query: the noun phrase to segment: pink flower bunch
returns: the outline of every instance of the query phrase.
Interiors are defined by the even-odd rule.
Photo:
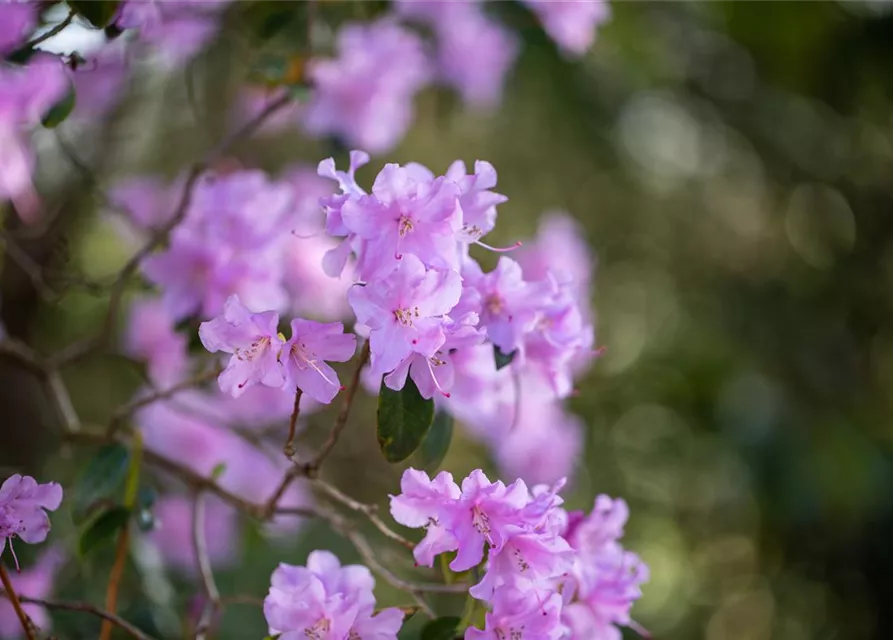
[[[337,58],[312,60],[307,74],[314,88],[303,116],[303,125],[308,133],[318,136],[333,136],[352,146],[361,146],[376,152],[388,151],[404,136],[413,118],[413,96],[428,81],[430,72],[421,39],[392,20],[384,19],[370,24],[351,23],[341,28],[337,35]]]
[[[46,538],[50,529],[50,522],[46,512],[55,510],[60,506],[63,492],[59,484],[52,482],[39,485],[34,478],[15,474],[4,481],[0,489],[0,546],[0,556],[8,544],[15,560],[15,554],[12,543],[14,538],[20,538],[24,543],[33,544],[43,542]]]
[[[623,550],[619,543],[627,515],[625,503],[600,496],[591,516],[569,515],[561,506],[563,501],[557,494],[564,481],[552,487],[541,485],[529,489],[521,479],[507,486],[500,482],[492,482],[479,470],[474,471],[458,486],[448,472],[441,472],[432,481],[426,473],[409,468],[403,475],[400,494],[391,497],[391,512],[396,521],[408,527],[427,529],[425,537],[414,549],[415,562],[430,567],[441,553],[456,552],[448,567],[458,573],[482,566],[484,577],[470,589],[470,595],[489,604],[485,629],[470,627],[464,636],[469,640],[527,637],[550,640],[612,640],[620,635],[616,625],[631,625],[630,609],[641,594],[639,585],[647,580],[647,568],[635,555]],[[594,622],[586,627],[587,616]]]
[[[403,613],[397,608],[388,608],[375,612],[374,579],[366,567],[358,565],[342,566],[336,556],[326,551],[314,551],[309,555],[305,566],[280,565],[272,574],[270,591],[264,602],[264,613],[269,626],[269,634],[285,639],[312,638],[336,640],[364,639],[377,640],[395,640],[403,621]]]
[[[26,66],[13,65],[0,62],[0,201],[11,200],[23,222],[35,223],[39,217],[40,200],[34,186],[32,177],[36,167],[36,156],[31,145],[31,135],[52,106],[64,97],[69,86],[64,67],[56,57],[39,54],[32,57]],[[16,5],[0,4],[0,11],[6,12]],[[5,21],[4,14],[0,12],[0,22]]]
[[[217,32],[220,13],[231,0],[166,0],[162,1],[129,0],[121,4],[113,23],[120,29],[133,30],[138,34],[139,40],[156,50],[169,65],[178,66],[184,63],[208,44]]]

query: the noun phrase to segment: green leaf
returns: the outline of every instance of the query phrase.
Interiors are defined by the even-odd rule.
[[[76,93],[72,84],[64,98],[52,106],[42,119],[42,125],[46,128],[55,128],[65,120],[71,114],[76,102]]]
[[[431,621],[424,626],[421,632],[420,640],[453,640],[459,635],[458,628],[462,621],[459,617],[442,617]]]
[[[120,4],[120,0],[68,0],[67,3],[77,14],[84,18],[97,28],[102,28],[106,27],[115,15]]]
[[[420,467],[426,471],[431,472],[436,471],[440,466],[449,449],[454,429],[454,417],[446,411],[436,411],[432,425],[419,449]]]
[[[211,472],[211,479],[215,481],[219,480],[225,472],[227,468],[226,462],[221,462],[216,464],[213,468]]]
[[[105,511],[88,526],[81,535],[78,544],[78,552],[81,557],[85,556],[94,548],[104,541],[113,537],[121,528],[125,526],[131,514],[130,510],[121,506],[115,506]]]
[[[400,462],[406,459],[419,447],[429,430],[434,418],[434,400],[422,398],[414,382],[408,377],[402,391],[393,391],[382,382],[380,391],[377,415],[377,439],[386,460],[393,463]]]
[[[503,353],[495,344],[494,346],[494,356],[497,370],[499,370],[510,364],[514,359],[517,353],[517,349],[508,354]]]
[[[86,518],[92,505],[114,493],[120,486],[127,475],[130,458],[130,451],[121,444],[111,444],[101,448],[88,463],[85,471],[75,488],[73,502],[73,519],[77,522],[83,522]]]

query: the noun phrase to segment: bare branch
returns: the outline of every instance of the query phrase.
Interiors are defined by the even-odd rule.
[[[36,627],[22,608],[20,600],[14,589],[4,564],[0,563],[0,577],[4,590],[4,595],[9,599],[25,633],[27,640],[36,640],[37,634]]]
[[[306,466],[311,474],[320,468],[325,459],[336,445],[346,425],[356,392],[359,387],[362,370],[370,356],[370,347],[368,339],[361,349],[360,356],[353,374],[350,386],[346,390],[343,402],[331,432],[315,458]]]
[[[200,490],[196,491],[193,508],[192,537],[196,557],[197,565],[205,594],[208,599],[204,607],[200,618],[195,630],[195,640],[204,640],[207,631],[212,623],[214,615],[220,606],[220,594],[215,581],[206,543],[205,530],[205,503],[203,494]]]
[[[288,437],[282,451],[290,461],[295,455],[294,441],[296,432],[296,426],[300,410],[300,402],[302,395],[302,389],[297,386],[295,393],[293,410],[290,417]]]
[[[122,618],[92,605],[88,603],[76,602],[55,601],[29,597],[23,595],[18,598],[23,603],[39,605],[51,610],[59,610],[88,613],[109,622],[138,640],[155,640],[153,637],[145,633],[133,625]],[[3,593],[4,596],[8,595]]]
[[[58,34],[70,25],[77,14],[74,10],[70,10],[66,18],[61,22],[43,34],[26,43],[23,48],[33,49],[33,48]]]
[[[365,515],[378,530],[388,538],[400,544],[408,549],[412,549],[416,546],[412,542],[395,532],[386,525],[377,514],[377,505],[366,504],[357,501],[351,498],[332,485],[318,478],[313,478],[311,481],[314,487],[319,489],[338,502],[350,509]]]

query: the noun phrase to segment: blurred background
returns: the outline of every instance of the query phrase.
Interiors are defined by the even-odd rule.
[[[625,543],[650,565],[652,577],[632,615],[655,639],[783,640],[889,638],[893,632],[893,421],[893,4],[886,2],[764,3],[617,2],[591,51],[578,61],[565,60],[524,8],[501,1],[488,8],[521,34],[524,44],[499,108],[490,113],[471,112],[446,90],[428,90],[419,97],[414,125],[399,149],[372,163],[419,161],[441,172],[455,159],[488,159],[500,173],[498,191],[505,194],[493,243],[504,245],[534,235],[541,213],[566,210],[579,222],[598,260],[594,278],[598,345],[606,347],[569,404],[586,424],[586,447],[567,495],[570,507],[589,509],[597,492],[626,498],[632,510]],[[180,71],[155,74],[147,64],[107,126],[71,140],[102,184],[137,173],[176,174],[228,129],[239,88],[272,58],[293,53],[287,32],[269,39],[264,58],[249,52],[257,21],[243,19],[237,3],[213,43]],[[46,267],[100,282],[112,275],[127,255],[82,173],[59,153],[42,165],[41,186],[49,201],[66,212],[57,229],[23,245]],[[15,262],[5,253],[0,289],[6,329],[49,351],[97,327],[105,308],[105,295],[75,288],[51,305],[41,301]],[[4,363],[0,460],[7,468],[46,469],[63,482],[82,464],[83,452],[57,450],[45,400],[23,372]],[[364,397],[326,471],[331,481],[359,500],[383,503],[402,470],[383,461],[374,439],[374,399]],[[276,561],[301,562],[312,547],[330,546],[345,560],[357,559],[352,549],[315,524],[273,547],[247,523],[240,560],[218,575],[224,592],[264,596]],[[140,377],[121,359],[103,355],[64,373],[82,421],[100,423],[140,385]],[[234,153],[242,163],[272,170],[302,160],[310,164],[344,150],[288,132],[257,136]],[[58,595],[101,600],[109,558],[99,554],[82,573],[60,576]],[[477,466],[494,470],[483,448],[459,434],[442,466],[460,477]],[[265,628],[259,607],[230,606],[220,638],[261,637]],[[55,631],[62,638],[91,637],[94,621],[60,613]],[[123,615],[148,615],[134,574],[122,594]],[[306,431],[307,443],[323,440],[327,414],[317,414]],[[185,594],[197,592],[189,576],[154,576]],[[405,596],[381,587],[379,602],[404,605]],[[73,535],[63,515],[53,518],[60,536]],[[381,11],[378,3],[360,3],[359,11]]]

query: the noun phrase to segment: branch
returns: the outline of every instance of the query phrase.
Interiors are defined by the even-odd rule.
[[[152,403],[169,398],[184,390],[200,385],[220,375],[221,368],[218,366],[210,370],[199,374],[165,389],[161,390],[155,390],[147,395],[136,398],[116,409],[110,421],[107,432],[108,436],[112,437],[122,422],[138,410]]]
[[[388,538],[395,541],[408,549],[413,549],[416,545],[392,530],[381,520],[377,514],[378,505],[372,505],[359,502],[351,498],[332,485],[318,478],[313,478],[311,481],[313,485],[321,490],[332,498],[348,508],[357,512],[364,514],[378,530]]]
[[[9,599],[25,633],[27,640],[36,640],[37,633],[34,624],[22,608],[20,600],[14,589],[4,564],[0,563],[0,577],[4,590],[4,595]]]
[[[300,411],[300,402],[302,395],[302,389],[297,386],[295,393],[293,411],[290,418],[289,425],[289,431],[287,440],[283,448],[283,452],[290,461],[295,455],[294,441],[296,429],[296,426]]]
[[[92,337],[72,343],[58,352],[50,359],[50,363],[54,368],[71,364],[81,359],[106,344],[113,334],[118,315],[128,281],[132,277],[146,257],[165,243],[171,233],[185,217],[191,204],[194,188],[203,172],[232,146],[241,139],[251,135],[276,111],[290,102],[290,96],[286,94],[268,105],[260,114],[233,133],[225,138],[201,160],[193,164],[188,173],[178,202],[171,217],[164,224],[157,228],[140,250],[135,253],[120,270],[112,286],[107,311],[100,331]]]
[[[76,14],[75,10],[71,10],[64,20],[43,34],[26,43],[22,48],[33,49],[38,45],[58,34],[71,24]]]
[[[11,337],[7,337],[0,342],[0,356],[9,359],[17,361],[32,372],[40,376],[45,376],[47,369],[46,364],[42,356],[25,344]]]
[[[109,622],[127,633],[132,637],[138,640],[156,640],[122,618],[92,605],[88,603],[76,602],[53,601],[23,596],[19,596],[19,600],[24,603],[39,605],[51,610],[58,610],[88,613]],[[2,594],[8,597],[6,593]]]
[[[331,432],[315,458],[307,466],[307,471],[311,475],[320,468],[325,459],[336,445],[346,425],[356,392],[359,387],[362,370],[370,356],[370,345],[368,339],[361,349],[360,356],[353,374],[350,386],[347,388],[343,402]]]
[[[205,502],[201,491],[197,491],[194,500],[192,530],[192,539],[195,551],[197,565],[204,590],[208,600],[204,607],[200,618],[195,630],[195,640],[204,640],[205,635],[213,620],[214,615],[220,605],[220,594],[215,581],[206,543],[205,532]]]

